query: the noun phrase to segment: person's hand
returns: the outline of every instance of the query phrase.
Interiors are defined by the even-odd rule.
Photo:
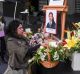
[[[30,45],[32,45],[36,43],[36,41],[34,40],[30,40]]]
[[[27,37],[27,33],[25,32],[23,32],[23,36],[26,37]]]
[[[36,40],[31,40],[30,43],[34,43],[35,41]]]

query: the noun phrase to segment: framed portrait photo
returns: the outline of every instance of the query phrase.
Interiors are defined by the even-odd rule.
[[[49,0],[49,5],[59,6],[63,6],[64,2],[64,0]]]
[[[46,16],[45,29],[46,32],[56,34],[57,30],[57,11],[55,10],[46,10]]]

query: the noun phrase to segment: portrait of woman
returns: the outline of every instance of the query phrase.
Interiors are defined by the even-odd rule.
[[[55,10],[47,10],[46,13],[46,32],[56,34],[57,22],[57,11]]]
[[[51,11],[49,14],[49,22],[47,24],[47,28],[50,28],[55,29],[56,28],[56,24],[54,20],[53,13]]]

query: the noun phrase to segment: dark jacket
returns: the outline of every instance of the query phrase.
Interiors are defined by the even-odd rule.
[[[9,37],[8,39],[7,37],[7,48],[9,52],[9,60],[8,64],[9,64],[11,68],[16,69],[18,69],[27,68],[28,64],[28,60],[30,59],[29,55],[30,56],[29,54],[32,50],[32,48],[30,49],[28,41],[27,41],[23,39],[18,39]],[[36,49],[37,49],[37,48],[36,47]],[[29,50],[30,50],[30,51],[29,52]]]
[[[49,28],[56,29],[56,24],[53,20],[51,25],[48,21],[47,26],[46,28]]]

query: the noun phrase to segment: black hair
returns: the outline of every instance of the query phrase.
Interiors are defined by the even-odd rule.
[[[49,15],[52,14],[53,20],[54,21],[53,13],[51,12],[49,12]]]
[[[53,17],[53,13],[51,12],[50,11],[49,16],[51,13]]]
[[[3,16],[0,16],[0,21],[5,24],[5,20]]]
[[[12,20],[8,25],[7,31],[7,35],[11,37],[18,37],[17,33],[17,29],[20,24],[22,24],[20,21],[16,20]]]

